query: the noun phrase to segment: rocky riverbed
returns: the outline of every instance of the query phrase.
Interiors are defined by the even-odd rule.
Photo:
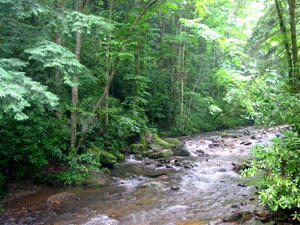
[[[266,143],[279,132],[279,128],[265,130],[252,127],[220,132],[209,133],[181,138],[188,156],[172,156],[166,159],[149,154],[153,159],[137,160],[134,156],[130,156],[118,169],[112,170],[110,174],[98,173],[78,187],[45,187],[37,188],[34,193],[15,199],[11,198],[4,203],[5,211],[0,217],[0,223],[5,225],[26,224],[45,224],[68,225],[72,224],[105,225],[178,225],[227,224],[292,224],[282,216],[276,217],[258,204],[257,190],[255,179],[242,178],[238,172],[243,167],[244,163],[251,159],[250,150],[254,145]]]

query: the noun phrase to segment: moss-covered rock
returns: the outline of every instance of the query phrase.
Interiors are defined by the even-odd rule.
[[[146,146],[142,144],[131,144],[130,147],[133,154],[142,154],[143,151],[147,151],[148,150]]]
[[[148,157],[152,152],[151,150],[146,150],[142,152],[142,156],[144,157]]]
[[[163,148],[167,149],[171,149],[177,147],[173,144],[171,144],[166,141],[165,141],[162,139],[156,134],[154,134],[154,136],[155,144],[161,146]]]
[[[167,159],[173,156],[173,154],[172,150],[168,149],[164,149],[160,150],[150,153],[149,156],[150,159]]]
[[[176,138],[167,138],[163,140],[165,140],[165,141],[171,144],[176,146],[176,147],[180,148],[184,147],[184,142],[181,141]]]
[[[118,161],[117,157],[115,156],[111,153],[105,150],[99,148],[95,146],[93,146],[92,149],[93,152],[98,154],[98,157],[101,164],[102,165],[106,167],[113,168],[113,167],[118,165],[117,161]]]

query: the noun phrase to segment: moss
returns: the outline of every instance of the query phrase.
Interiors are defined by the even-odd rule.
[[[133,153],[136,154],[140,154],[144,151],[148,149],[147,148],[145,145],[139,144],[131,144],[130,147]]]
[[[156,144],[164,148],[168,148],[171,149],[177,147],[173,144],[171,144],[167,142],[162,139],[156,134],[154,134],[154,139]]]
[[[178,147],[183,147],[184,145],[185,144],[181,141],[175,138],[168,138],[164,139],[164,140],[169,143]]]
[[[168,149],[164,149],[162,150],[158,150],[160,151],[153,152],[149,154],[149,158],[154,159],[167,159],[171,157],[172,155],[173,157],[173,153],[172,150]]]
[[[102,165],[107,167],[112,168],[116,165],[118,160],[116,156],[115,156],[111,153],[105,150],[99,148],[95,146],[93,146],[92,149],[93,152],[97,152],[99,155],[99,160]]]
[[[145,135],[141,134],[139,137],[139,138],[138,142],[142,145],[146,146],[147,145],[147,141],[146,140]]]
[[[111,153],[116,157],[118,161],[124,161],[125,159],[125,155],[120,152],[121,151],[116,150]]]
[[[142,152],[143,157],[147,157],[153,152],[150,150],[146,150]]]

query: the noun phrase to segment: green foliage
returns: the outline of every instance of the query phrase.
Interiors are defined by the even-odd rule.
[[[253,176],[260,173],[264,175],[261,181],[261,187],[263,190],[259,193],[259,197],[262,204],[267,205],[272,210],[276,211],[280,209],[296,209],[300,208],[300,181],[299,170],[300,152],[299,154],[300,139],[299,134],[291,131],[286,131],[283,137],[279,137],[272,140],[272,144],[269,146],[258,146],[253,149],[253,153],[255,154],[255,159],[251,163],[251,167],[243,171],[243,175]],[[299,217],[295,216],[296,220]]]
[[[39,61],[44,69],[51,68],[58,68],[62,75],[63,75],[63,79],[64,83],[70,86],[74,86],[73,77],[76,73],[76,75],[87,76],[88,72],[87,68],[83,65],[79,63],[75,56],[72,52],[58,44],[48,41],[39,42],[35,48],[26,49],[25,52],[31,55],[28,59]]]
[[[23,112],[25,108],[32,106],[39,107],[37,108],[42,109],[46,106],[53,109],[57,104],[57,98],[55,95],[48,91],[46,86],[43,86],[39,83],[26,76],[24,72],[20,72],[27,64],[17,59],[0,59],[0,120],[8,116],[12,116],[18,120],[23,120],[29,117]]]
[[[0,155],[1,160],[0,167],[2,171],[6,171],[7,175],[12,171],[14,172],[10,176],[17,179],[34,178],[39,175],[39,169],[48,163],[48,159],[57,160],[63,160],[64,156],[64,152],[67,146],[66,143],[66,138],[62,132],[59,121],[54,117],[49,114],[35,110],[34,112],[25,112],[30,118],[30,120],[20,121],[15,121],[12,117],[8,117],[4,120],[0,120],[0,135],[1,139],[0,150],[1,148]],[[44,120],[44,116],[48,116],[48,120]]]

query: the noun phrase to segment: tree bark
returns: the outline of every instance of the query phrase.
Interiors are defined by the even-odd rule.
[[[109,78],[111,66],[111,59],[109,55],[110,49],[110,44],[108,44],[107,49],[107,53],[106,57],[107,61],[106,70],[106,80],[110,79]],[[109,5],[109,21],[113,20],[112,19],[113,8],[114,4],[114,0],[110,0]],[[105,115],[105,130],[107,133],[109,120],[109,115],[107,112]],[[105,110],[108,111],[108,104],[109,90],[108,92],[105,101]],[[108,39],[109,43],[111,41],[111,37],[109,35]]]
[[[184,103],[184,84],[185,68],[185,44],[184,42],[182,49],[182,57],[181,61],[182,59],[181,66],[181,100],[180,115],[180,119],[179,123],[178,128],[180,128],[183,120]]]
[[[296,1],[294,0],[288,0],[289,8],[290,19],[291,31],[292,48],[293,64],[293,72],[294,78],[296,82],[296,88],[299,89],[298,85],[299,77],[299,72],[298,57],[298,53],[296,31],[295,13],[296,5]]]
[[[289,76],[292,80],[293,74],[293,64],[292,59],[288,37],[285,24],[284,23],[283,19],[281,3],[277,0],[275,0],[275,2],[278,18],[279,20],[280,30],[283,36],[284,40],[283,40],[285,48],[287,60],[288,66]]]
[[[115,75],[118,65],[120,61],[120,57],[118,56],[117,56],[112,67],[108,81],[106,82],[105,89],[103,93],[99,99],[92,112],[94,115],[100,109],[103,103],[111,85]],[[124,43],[126,43],[128,40],[132,31],[133,31],[134,27],[145,14],[153,5],[157,3],[158,0],[152,0],[144,8],[136,19],[128,34],[125,39]],[[83,127],[82,134],[76,148],[78,152],[82,144],[86,138],[88,132],[94,120],[94,116],[90,116],[87,122]],[[120,51],[121,52],[125,51],[126,46],[124,44]]]
[[[71,95],[72,101],[71,121],[71,141],[70,146],[71,148],[75,148],[76,146],[77,129],[78,115],[78,86],[79,78],[77,74],[75,74],[73,80],[74,85],[72,88],[72,97]],[[75,55],[78,61],[80,61],[80,56],[82,44],[82,33],[78,32],[77,31],[76,36]],[[77,5],[78,3],[77,7],[78,11],[82,12],[85,4],[85,0],[82,4],[81,0],[78,0]]]
[[[189,120],[190,110],[191,112],[191,107],[193,99],[193,95],[191,95],[188,106],[188,109],[186,118],[184,127],[184,131],[188,130],[187,129],[188,124]],[[201,78],[200,78],[194,83],[193,87],[192,92],[195,92],[198,84],[199,83]]]

